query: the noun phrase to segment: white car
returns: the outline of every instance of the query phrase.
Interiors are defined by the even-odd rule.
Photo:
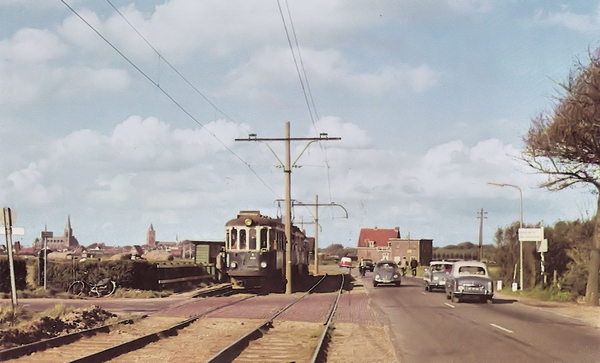
[[[494,294],[493,281],[489,274],[486,263],[476,261],[458,261],[453,264],[451,272],[447,275],[445,287],[446,297],[454,302],[458,303],[464,298],[476,298],[483,302],[487,302],[491,303]]]

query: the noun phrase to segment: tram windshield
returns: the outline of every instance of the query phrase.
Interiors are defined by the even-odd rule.
[[[237,228],[233,227],[227,230],[226,236],[228,244],[228,249],[233,250],[253,250],[268,249],[268,238],[269,234],[267,228]]]

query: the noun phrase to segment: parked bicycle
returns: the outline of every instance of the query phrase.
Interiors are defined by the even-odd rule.
[[[116,290],[116,282],[108,278],[105,278],[96,283],[90,283],[85,280],[76,280],[68,287],[67,291],[72,294],[78,296],[85,295],[95,297],[104,297],[112,295]],[[85,273],[87,276],[87,271]]]

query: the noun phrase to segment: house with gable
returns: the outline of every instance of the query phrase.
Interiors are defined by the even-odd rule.
[[[416,258],[420,265],[428,265],[432,258],[433,248],[432,243],[433,239],[421,239],[401,238],[399,226],[391,229],[374,227],[375,228],[362,228],[359,235],[359,240],[357,246],[357,254],[358,258],[369,258],[375,261],[386,259],[392,260],[398,262],[404,257],[408,259]]]

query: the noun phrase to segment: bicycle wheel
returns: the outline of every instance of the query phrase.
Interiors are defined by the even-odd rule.
[[[76,281],[72,283],[66,291],[74,295],[79,296],[84,292],[85,288],[85,284],[81,281]]]
[[[116,290],[116,282],[112,280],[108,283],[108,294],[105,296],[111,296]]]

